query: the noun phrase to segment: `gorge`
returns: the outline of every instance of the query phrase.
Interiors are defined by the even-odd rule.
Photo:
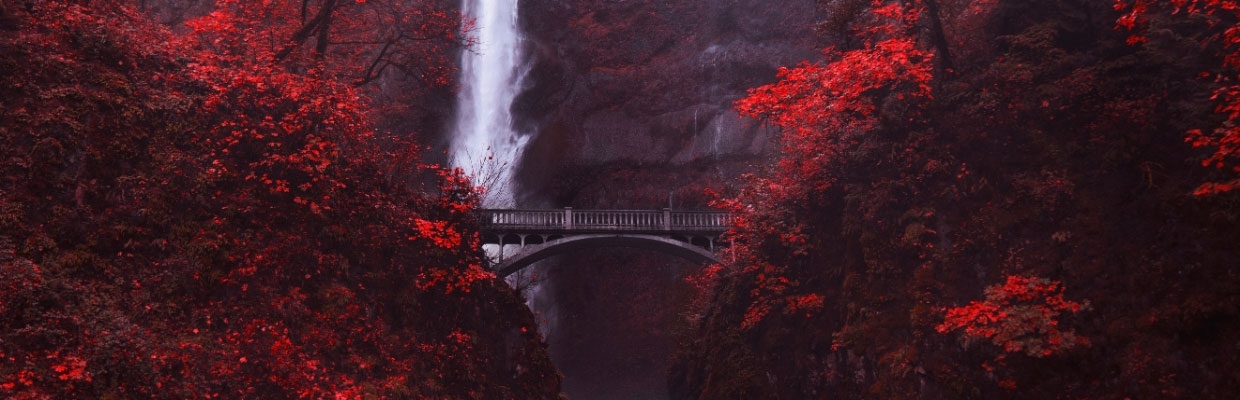
[[[793,1],[774,8],[761,1],[723,2],[521,1],[516,21],[526,33],[505,32],[507,20],[478,16],[478,52],[465,52],[462,68],[462,91],[453,145],[454,158],[491,149],[496,154],[494,165],[509,167],[515,182],[492,185],[514,195],[514,205],[530,208],[559,207],[626,209],[670,207],[680,210],[707,210],[705,189],[722,191],[743,172],[752,172],[774,154],[773,133],[731,111],[731,103],[744,95],[746,89],[773,80],[777,67],[816,57],[811,37],[803,34],[811,29],[815,9],[812,1]],[[649,253],[607,249],[562,255],[537,265],[525,275],[538,277],[527,289],[554,358],[566,377],[566,392],[574,398],[666,398],[664,378],[674,332],[692,294],[681,280],[701,266]],[[461,131],[461,125],[499,137],[521,131],[518,139],[480,140]],[[479,93],[510,97],[511,104],[497,102],[480,112]],[[528,74],[502,46],[515,46],[513,52],[528,55]],[[478,76],[481,69],[511,70],[511,77]],[[486,114],[499,118],[483,129],[477,117]],[[510,151],[507,143],[528,144],[523,153]],[[525,76],[519,92],[510,91],[516,76]],[[465,11],[482,9],[467,0]],[[513,111],[511,125],[504,124],[508,109]],[[480,174],[487,183],[499,174]],[[475,119],[471,126],[461,123],[462,119]]]
[[[882,0],[364,0],[0,0],[0,398],[74,398],[801,399],[1231,399],[1240,386],[1240,98],[1240,9],[1234,0]],[[496,272],[487,247],[512,238],[535,247]],[[595,248],[622,242],[638,249]]]
[[[1162,173],[1190,158],[1177,135],[1192,117],[1169,110],[1203,110],[1200,87],[1178,74],[1174,86],[1150,83],[1183,66],[1203,63],[1192,51],[1173,52],[1175,61],[1133,61],[1160,54],[1190,32],[1152,37],[1160,45],[1132,48],[1112,27],[1114,10],[1068,2],[1000,1],[991,8],[977,2],[935,2],[947,58],[937,67],[932,106],[903,105],[895,87],[872,90],[881,118],[870,135],[844,141],[847,157],[809,146],[801,157],[830,154],[844,160],[828,190],[808,189],[783,180],[764,183],[802,188],[765,217],[779,219],[780,229],[805,229],[809,245],[772,233],[760,262],[736,266],[715,284],[710,307],[694,308],[702,267],[646,254],[605,250],[557,257],[536,266],[532,303],[569,395],[584,398],[831,398],[826,387],[845,398],[916,393],[933,398],[991,398],[1054,393],[1066,377],[1034,374],[1033,365],[1057,365],[1057,356],[996,356],[975,372],[969,358],[991,353],[973,346],[955,354],[934,321],[949,307],[998,289],[1001,275],[1049,276],[1101,298],[1120,298],[1119,287],[1154,285],[1138,278],[1119,285],[1105,265],[1140,265],[1141,274],[1176,274],[1164,256],[1135,248],[1203,253],[1140,234],[1127,243],[1112,234],[1076,236],[1072,231],[1108,232],[1137,223],[1123,216],[1149,212],[1182,222],[1166,225],[1144,219],[1153,231],[1193,230],[1196,244],[1227,254],[1206,237],[1235,235],[1231,227],[1217,231],[1172,217],[1195,207],[1167,199],[1192,191]],[[782,141],[778,129],[741,117],[732,107],[753,88],[775,81],[777,69],[808,62],[838,62],[841,77],[868,65],[840,62],[843,53],[866,50],[860,27],[868,23],[864,2],[668,1],[530,1],[522,1],[520,24],[526,33],[530,70],[513,106],[515,126],[531,135],[515,174],[519,204],[532,208],[702,209],[712,200],[706,190],[733,195],[744,188],[737,178],[747,173],[783,177],[796,142]],[[1177,341],[1150,331],[1134,336],[1067,317],[1074,325],[1114,340],[1096,351],[1134,355]],[[1168,374],[1176,368],[1082,356],[1130,377]],[[1066,390],[1139,393],[1146,389],[1120,389],[1120,378],[1094,369],[1095,382]],[[1231,308],[1193,307],[1204,311],[1193,330],[1205,342],[1219,344],[1210,315],[1231,315]],[[1144,312],[1122,307],[1100,310],[1115,324],[1132,324]],[[764,281],[774,275],[800,286],[769,288],[774,311],[765,311]],[[1211,374],[1190,381],[1227,388],[1235,375]],[[986,375],[999,361],[1021,364],[1012,375]],[[1098,110],[1095,119],[1063,119],[1073,107]],[[923,44],[932,47],[936,22],[917,26]],[[1155,156],[1143,149],[1156,141],[1175,151]],[[1127,253],[1086,251],[1086,242],[1121,250]],[[1099,158],[1119,169],[1101,172],[1088,161]],[[1066,227],[1046,218],[1052,214],[1081,224]],[[993,225],[1013,230],[996,237],[983,233]],[[1121,154],[1098,147],[1101,142],[1131,150]],[[767,326],[750,319],[771,312]],[[1151,68],[1140,74],[1124,68],[1134,65]],[[1070,197],[1094,205],[1068,205]],[[978,386],[969,382],[988,379],[995,384]],[[1171,288],[1178,298],[1197,297]],[[818,253],[803,255],[801,245]],[[1163,352],[1162,360],[1181,359]]]

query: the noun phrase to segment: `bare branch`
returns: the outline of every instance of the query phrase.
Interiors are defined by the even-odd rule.
[[[299,46],[305,42],[308,38],[319,30],[326,31],[330,22],[330,18],[336,7],[337,0],[326,0],[312,19],[293,34],[289,41],[275,56],[275,60],[278,61],[285,59]],[[319,47],[326,47],[326,41],[319,42]],[[320,34],[321,39],[326,39],[326,33]]]

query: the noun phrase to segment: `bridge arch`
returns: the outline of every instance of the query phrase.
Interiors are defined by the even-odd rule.
[[[583,249],[606,247],[618,247],[648,249],[700,263],[719,263],[720,261],[711,251],[694,244],[662,236],[642,234],[604,233],[574,235],[550,240],[543,243],[524,246],[519,252],[499,263],[493,269],[499,277],[504,278],[536,262],[551,256]]]

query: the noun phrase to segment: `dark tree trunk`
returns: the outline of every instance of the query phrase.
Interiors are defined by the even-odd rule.
[[[923,0],[926,8],[927,17],[925,21],[927,26],[929,38],[936,54],[934,62],[935,74],[941,77],[946,73],[950,73],[952,66],[952,59],[947,40],[944,32],[940,15],[940,9],[937,0]]]

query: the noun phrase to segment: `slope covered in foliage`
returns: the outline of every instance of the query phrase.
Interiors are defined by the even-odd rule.
[[[783,158],[766,173],[752,177],[719,204],[737,212],[736,263],[703,272],[694,282],[713,285],[692,333],[684,337],[669,380],[678,399],[800,398],[1227,398],[1240,388],[1240,359],[1234,351],[1239,334],[1240,204],[1234,192],[1234,98],[1235,2],[1139,2],[1133,5],[1068,0],[875,2],[842,0],[820,3],[827,15],[818,32],[836,45],[827,62],[784,69],[780,82],[753,90],[737,109],[782,128]]]
[[[560,382],[519,296],[482,268],[474,220],[475,194],[460,174],[418,162],[417,145],[371,130],[371,109],[363,93],[320,59],[282,62],[253,42],[240,39],[216,13],[194,37],[178,37],[144,21],[143,16],[110,2],[45,1],[34,4],[3,0],[0,15],[0,361],[0,398],[384,397],[409,398],[555,398]]]

